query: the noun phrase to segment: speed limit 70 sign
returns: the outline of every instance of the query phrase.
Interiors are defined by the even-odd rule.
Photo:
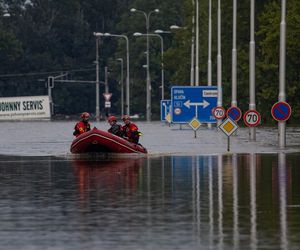
[[[261,116],[259,112],[255,110],[247,110],[249,111],[245,112],[244,117],[243,117],[245,125],[249,127],[254,127],[260,124],[261,118]]]
[[[216,106],[218,107],[213,108],[212,113],[216,119],[220,120],[224,118],[226,113],[224,108],[220,106]]]

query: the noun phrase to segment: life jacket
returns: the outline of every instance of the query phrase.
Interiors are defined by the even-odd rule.
[[[138,128],[134,123],[130,123],[127,125],[126,123],[122,128],[123,132],[126,137],[127,137],[129,141],[136,143],[138,143],[140,134],[138,130]]]
[[[75,135],[77,137],[83,133],[84,133],[91,130],[90,128],[90,124],[87,122],[81,121],[77,123],[74,128],[75,132],[74,130],[73,135]]]
[[[111,127],[108,131],[108,132],[118,136],[121,137],[123,136],[123,130],[121,125],[116,123],[111,126]]]

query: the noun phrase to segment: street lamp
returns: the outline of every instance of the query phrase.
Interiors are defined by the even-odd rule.
[[[129,83],[130,85],[129,70],[129,41],[127,36],[125,35],[112,34],[108,33],[103,33],[105,34],[100,33],[102,37],[103,36],[108,37],[113,37],[124,38],[126,41],[126,59],[127,63],[126,86],[126,111],[127,115],[130,115],[130,90]]]
[[[118,58],[115,60],[120,61],[121,65],[121,73],[120,77],[121,93],[121,116],[125,115],[124,114],[124,96],[123,81],[123,58]]]
[[[196,44],[195,47],[196,51],[196,55],[195,62],[196,63],[195,70],[195,85],[198,86],[199,86],[199,0],[196,0],[196,42],[195,40]]]
[[[164,47],[163,38],[162,36],[158,34],[154,34],[148,33],[149,34],[144,34],[137,32],[132,35],[137,36],[149,36],[158,37],[160,39],[161,43],[161,99],[164,100]],[[164,33],[162,30],[161,33]]]
[[[217,41],[218,39],[217,45],[218,43],[217,64],[217,87],[218,91],[217,106],[221,106],[223,105],[222,96],[223,96],[222,89],[222,64],[221,45],[221,0],[218,0],[218,16],[217,21],[218,25],[217,31],[218,29]],[[221,124],[221,120],[218,120],[218,125],[220,125]]]
[[[283,0],[281,2],[281,13],[280,34],[280,57],[279,76],[279,92],[278,101],[286,101],[286,48],[286,2],[287,1]],[[286,122],[284,121],[278,121],[279,146],[281,149],[285,148],[286,144]]]
[[[100,103],[99,86],[99,45],[100,37],[103,36],[103,33],[95,32],[93,33],[96,38],[96,57],[95,61],[96,67],[96,120],[99,121],[100,119],[100,107],[99,109]]]
[[[255,1],[251,0],[250,7],[250,33],[249,54],[249,64],[250,62],[249,69],[249,100],[250,98],[249,106],[249,110],[254,110],[256,109],[255,98]],[[249,134],[250,136],[250,140],[255,141],[256,139],[256,132],[255,127],[251,127],[249,128],[250,132]]]
[[[237,0],[233,0],[233,31],[232,42],[233,46],[232,47],[232,97],[231,106],[237,106],[237,46],[236,48],[237,44],[236,45],[237,37],[236,35],[237,31]]]
[[[5,11],[3,15],[3,17],[10,17],[11,16],[9,12]]]
[[[148,37],[149,32],[150,22],[150,18],[151,14],[155,13],[159,13],[159,9],[156,9],[151,11],[147,13],[143,11],[132,8],[130,11],[134,13],[134,12],[138,12],[143,14],[145,16],[146,22],[146,31],[147,37],[146,35],[147,41],[147,80],[146,78],[147,95],[146,114],[146,118],[148,122],[151,121],[151,83],[149,65],[149,35]]]
[[[192,22],[193,22],[192,32],[191,45],[191,61],[190,66],[191,64],[190,73],[190,85],[193,86],[195,85],[195,33],[194,35],[195,31],[194,25],[195,21],[195,17],[193,16]],[[171,30],[186,29],[186,27],[181,27],[177,25],[171,25],[170,28]],[[193,0],[193,4],[194,6],[194,2]]]
[[[167,31],[161,30],[157,29],[159,30],[155,30],[154,33],[159,34],[170,34],[171,32],[172,31]]]

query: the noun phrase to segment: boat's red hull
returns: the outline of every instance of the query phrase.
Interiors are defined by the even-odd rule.
[[[80,153],[99,152],[108,153],[106,152],[113,153],[139,153],[146,154],[147,150],[143,147],[141,145],[132,143],[120,137],[114,135],[110,133],[95,128],[90,131],[82,134],[76,138],[73,141],[70,149],[71,153]]]

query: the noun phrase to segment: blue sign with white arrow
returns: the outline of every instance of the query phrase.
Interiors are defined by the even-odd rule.
[[[172,100],[171,109],[172,123],[186,123],[190,122],[193,118],[197,118],[200,122],[205,123],[216,123],[217,121],[212,113],[212,109],[217,106],[217,86],[174,86],[171,90],[171,102]]]
[[[161,100],[161,121],[166,121],[166,116],[170,113],[171,109],[171,100]]]

